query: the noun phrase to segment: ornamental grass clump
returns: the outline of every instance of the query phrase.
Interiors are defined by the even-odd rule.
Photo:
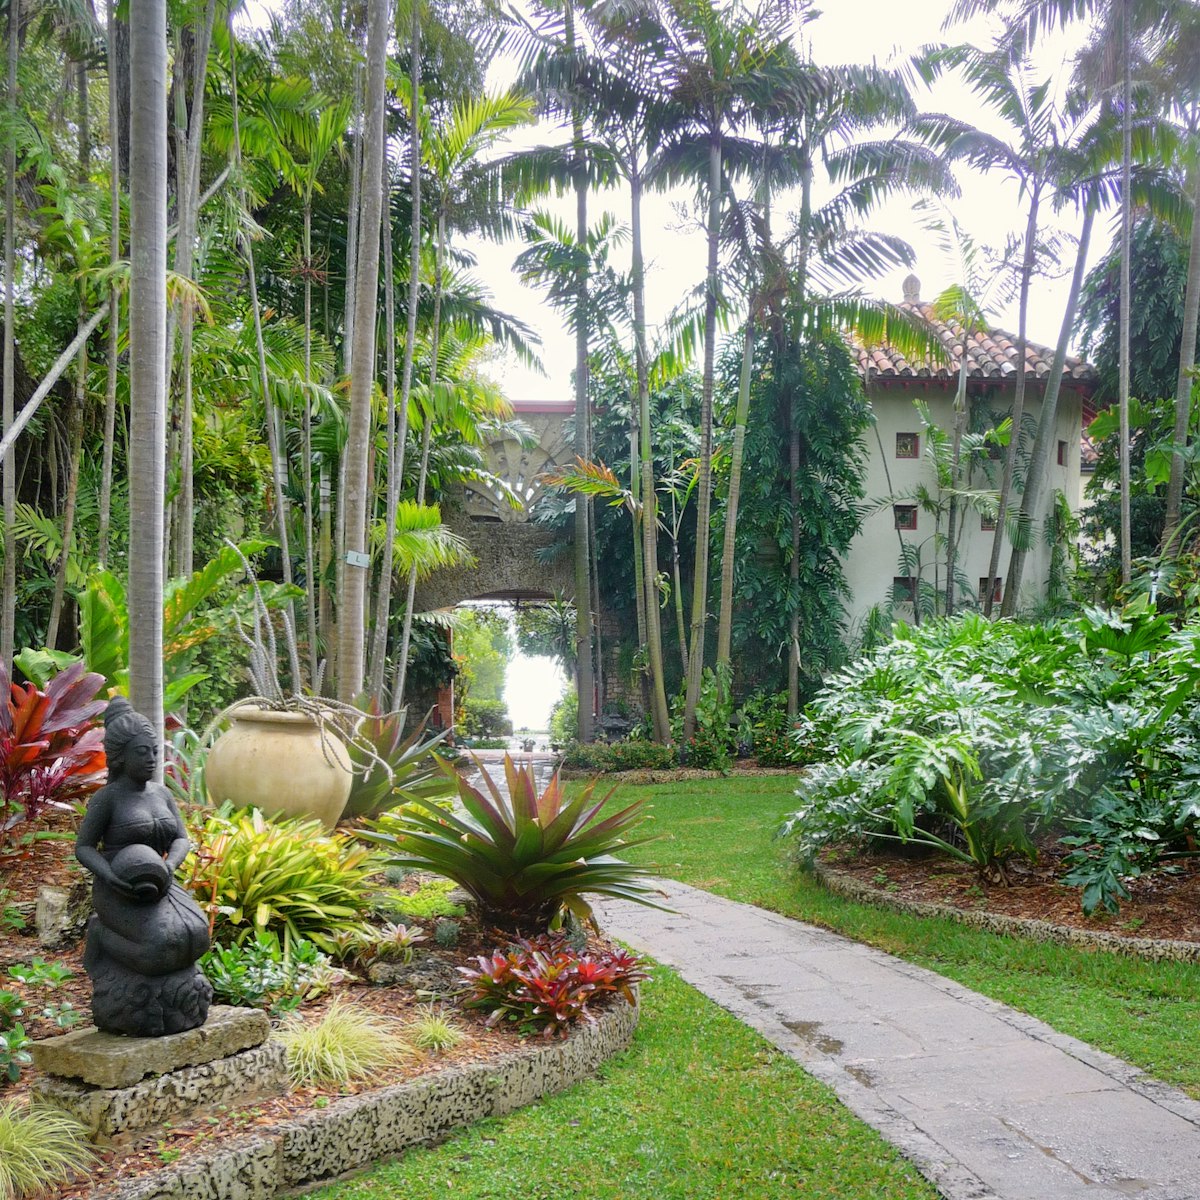
[[[24,1105],[8,1102],[0,1104],[0,1200],[10,1200],[44,1190],[53,1184],[66,1183],[73,1174],[85,1170],[94,1157],[86,1141],[86,1131],[80,1123],[64,1111],[50,1106]]]
[[[513,945],[473,959],[476,966],[458,968],[467,983],[466,1006],[488,1011],[487,1025],[493,1026],[503,1021],[514,1023],[522,1033],[538,1033],[545,1037],[564,1036],[581,1020],[594,1021],[591,1002],[614,995],[622,995],[631,1004],[637,1002],[633,987],[646,977],[643,960],[623,949],[578,953],[563,935],[551,934],[532,939],[518,939]]]
[[[381,1070],[402,1065],[414,1052],[395,1020],[379,1015],[340,997],[332,1002],[319,1020],[309,1024],[300,1014],[293,1014],[286,1019],[276,1036],[285,1045],[289,1075],[294,1086],[342,1085],[370,1077]]]
[[[650,839],[628,837],[644,820],[644,801],[638,801],[605,818],[599,819],[610,794],[594,802],[595,780],[569,801],[556,774],[539,796],[531,767],[518,767],[506,756],[507,796],[481,767],[481,773],[491,799],[459,777],[457,782],[463,813],[415,803],[395,813],[386,829],[378,827],[361,835],[391,851],[388,864],[433,872],[454,881],[477,901],[484,921],[507,930],[543,931],[560,923],[566,911],[594,925],[594,914],[584,895],[604,895],[658,907],[651,899],[652,889],[640,881],[650,872],[616,857],[615,852]]]

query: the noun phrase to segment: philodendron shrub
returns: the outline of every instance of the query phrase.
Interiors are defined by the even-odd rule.
[[[877,838],[922,843],[987,870],[999,868],[1012,856],[1033,858],[1037,836],[1052,830],[1071,850],[1065,882],[1079,886],[1086,911],[1102,905],[1114,911],[1128,894],[1125,880],[1192,852],[1200,810],[1200,721],[1188,700],[1200,679],[1200,622],[1176,629],[1143,599],[1116,614],[1094,609],[1053,625],[989,622],[975,614],[897,629],[895,639],[834,675],[809,707],[797,733],[808,767],[797,794],[802,804],[783,827],[805,859],[831,843]]]

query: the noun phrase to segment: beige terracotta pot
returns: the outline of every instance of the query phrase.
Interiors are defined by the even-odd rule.
[[[247,705],[232,712],[230,728],[217,738],[208,755],[204,779],[209,796],[216,805],[228,800],[240,807],[256,806],[266,813],[318,818],[331,830],[346,806],[352,783],[351,766],[345,746],[327,724],[323,733],[306,713],[267,710]]]

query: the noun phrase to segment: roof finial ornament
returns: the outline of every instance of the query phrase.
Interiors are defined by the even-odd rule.
[[[904,280],[902,286],[904,302],[916,303],[920,303],[920,279],[914,274],[909,274]]]

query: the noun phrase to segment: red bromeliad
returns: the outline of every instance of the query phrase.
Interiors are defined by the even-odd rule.
[[[642,960],[622,949],[577,953],[564,936],[551,934],[531,939],[518,939],[506,949],[475,957],[476,966],[458,968],[468,984],[467,1005],[490,1011],[489,1026],[504,1020],[516,1023],[522,1032],[539,1032],[545,1037],[564,1036],[578,1020],[595,1021],[589,1005],[598,998],[620,993],[630,1003],[635,1002],[634,985],[647,977]]]

